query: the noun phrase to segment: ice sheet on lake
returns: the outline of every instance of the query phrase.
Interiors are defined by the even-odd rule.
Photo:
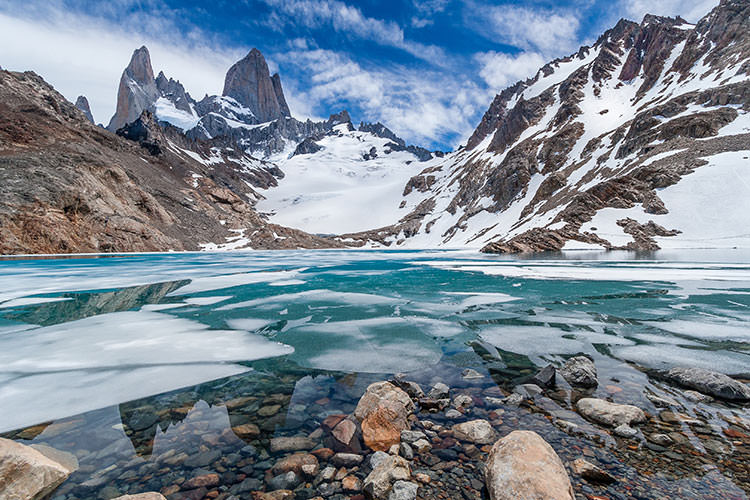
[[[665,322],[659,321],[650,321],[645,323],[651,326],[670,332],[699,339],[716,341],[727,340],[742,342],[750,342],[750,327],[747,322],[733,320],[727,319],[723,321],[711,320],[700,321],[685,319],[673,319]]]
[[[232,330],[212,330],[202,323],[151,311],[128,311],[101,315],[57,325],[9,333],[0,336],[0,426],[6,430],[121,402],[244,372],[248,368],[234,363],[289,354],[294,351],[292,347],[247,332]]]
[[[184,286],[168,294],[168,296],[176,296],[223,289],[244,285],[260,283],[267,283],[272,284],[275,282],[288,283],[290,279],[298,276],[305,269],[298,269],[287,271],[257,272],[247,273],[230,274],[197,278],[193,279],[190,284]]]
[[[440,346],[419,328],[408,320],[400,317],[391,317],[304,325],[281,334],[278,338],[284,342],[294,346],[296,352],[290,357],[301,365],[325,370],[376,373],[388,373],[405,372],[422,369],[435,364],[442,358],[442,352]]]
[[[527,356],[536,362],[546,356],[595,352],[592,344],[619,345],[633,345],[633,341],[614,335],[583,331],[568,332],[560,329],[540,326],[524,325],[505,325],[489,327],[482,330],[480,336],[489,343],[502,350]]]

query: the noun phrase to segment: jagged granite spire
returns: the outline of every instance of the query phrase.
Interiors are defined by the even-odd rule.
[[[75,107],[81,111],[91,123],[95,123],[90,108],[89,103],[86,97],[82,95],[79,95],[75,103]]]
[[[234,64],[227,73],[224,86],[223,95],[234,99],[251,110],[259,122],[265,122],[275,120],[282,117],[290,116],[289,109],[286,103],[278,74],[271,78],[267,64],[259,49],[253,48],[246,57]]]
[[[111,131],[115,131],[123,126],[136,120],[144,110],[152,108],[159,95],[152,68],[149,51],[143,46],[133,52],[129,65],[123,72],[119,85],[116,111],[107,128]]]

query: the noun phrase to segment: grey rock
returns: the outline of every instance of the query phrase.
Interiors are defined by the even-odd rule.
[[[535,396],[543,393],[543,390],[538,386],[534,384],[522,384],[514,387],[514,393],[520,394],[525,398],[532,398]]]
[[[363,457],[361,455],[350,453],[337,453],[331,458],[331,462],[335,465],[342,467],[351,467],[355,466],[359,464],[363,461]]]
[[[437,382],[432,388],[429,392],[428,395],[429,398],[437,400],[445,399],[449,398],[450,389],[445,383]]]
[[[596,422],[614,427],[616,427],[622,424],[630,425],[634,423],[641,423],[645,421],[646,417],[643,411],[635,406],[618,404],[595,398],[582,398],[576,403],[576,407],[582,415]]]
[[[454,420],[463,417],[463,413],[455,409],[450,409],[445,412],[445,417],[449,419],[453,419]]]
[[[673,382],[681,386],[721,399],[735,401],[745,401],[750,400],[750,386],[742,383],[724,374],[717,372],[700,368],[696,368],[676,367],[671,369],[666,373],[666,377]]]
[[[307,437],[299,436],[292,437],[281,437],[270,439],[270,450],[272,453],[296,451],[306,451],[310,450],[316,446],[317,442]]]
[[[490,444],[494,442],[497,437],[496,433],[488,421],[479,419],[471,421],[465,422],[453,426],[452,429],[455,437],[460,440],[478,444]]]
[[[404,458],[408,460],[412,460],[414,457],[414,452],[411,446],[407,443],[402,441],[399,446],[399,454]]]
[[[621,424],[613,429],[614,434],[620,437],[626,438],[630,438],[635,437],[638,433],[638,431],[626,424]]]
[[[575,387],[592,388],[598,386],[597,373],[596,368],[592,360],[584,356],[578,356],[570,358],[560,370],[561,374],[570,385]]]
[[[530,379],[530,383],[534,384],[540,387],[546,388],[550,388],[555,386],[556,378],[556,369],[552,364],[548,364],[548,365],[538,372]]]
[[[298,486],[301,482],[301,480],[294,471],[289,471],[289,472],[275,476],[268,482],[268,486],[270,490],[292,490]]]
[[[418,484],[408,481],[399,480],[394,483],[388,497],[388,500],[416,500],[418,489]]]

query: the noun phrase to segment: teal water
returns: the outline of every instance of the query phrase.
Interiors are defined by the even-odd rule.
[[[698,463],[640,455],[571,412],[571,390],[558,399],[538,398],[531,407],[507,410],[506,425],[540,429],[560,453],[565,439],[575,439],[578,447],[592,447],[633,482],[642,499],[678,495],[684,498],[746,498],[748,447],[725,432],[732,418],[750,419],[747,407],[686,401],[682,392],[650,377],[653,370],[678,366],[700,366],[750,378],[750,255],[741,251],[633,254],[577,253],[520,259],[451,251],[290,251],[205,254],[168,254],[36,259],[15,258],[0,261],[0,432],[24,442],[46,443],[76,454],[82,466],[61,491],[60,498],[100,498],[106,486],[127,494],[166,486],[174,477],[151,470],[145,482],[127,472],[129,467],[147,467],[158,456],[184,457],[173,464],[188,472],[211,467],[186,452],[214,442],[206,436],[225,436],[223,456],[237,454],[249,443],[260,448],[273,435],[297,434],[329,414],[350,411],[367,384],[402,372],[427,387],[438,380],[460,388],[462,369],[473,368],[486,376],[476,390],[497,386],[506,391],[548,363],[559,366],[570,356],[583,352],[594,358],[601,382],[593,395],[638,406],[655,415],[660,412],[646,396],[657,395],[677,399],[686,415],[700,416],[702,429],[682,428],[688,448],[704,458]],[[568,438],[548,422],[561,414],[585,427],[585,435]],[[263,436],[250,440],[224,434],[230,427],[248,422],[259,425]],[[277,398],[282,408],[270,416],[257,414]],[[742,465],[739,472],[725,461]]]

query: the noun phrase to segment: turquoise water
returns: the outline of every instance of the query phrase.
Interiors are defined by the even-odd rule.
[[[750,256],[741,251],[633,254],[577,253],[520,259],[451,251],[291,251],[206,254],[170,254],[0,260],[0,432],[19,440],[48,443],[77,455],[83,467],[65,485],[61,498],[96,498],[107,485],[129,493],[169,484],[164,477],[155,485],[119,475],[127,462],[150,463],[150,457],[192,449],[240,422],[258,423],[264,435],[252,441],[231,435],[226,445],[233,454],[249,443],[260,446],[272,435],[296,432],[327,414],[350,411],[367,384],[401,372],[427,387],[439,379],[460,386],[462,369],[470,367],[487,376],[478,388],[499,387],[506,391],[549,362],[558,366],[573,354],[586,353],[596,361],[600,384],[594,395],[637,406],[658,415],[647,394],[677,398],[686,414],[701,417],[703,426],[714,431],[709,438],[686,425],[682,432],[705,460],[682,468],[624,452],[610,435],[571,413],[570,395],[536,400],[531,408],[507,409],[507,422],[539,428],[553,444],[567,438],[547,422],[561,411],[587,429],[579,444],[595,447],[627,476],[635,470],[642,479],[631,479],[648,499],[662,494],[714,499],[718,488],[726,498],[746,498],[746,477],[721,461],[746,463],[748,448],[726,437],[727,418],[750,418],[747,408],[685,401],[682,392],[648,376],[655,370],[675,366],[700,366],[736,375],[750,374]],[[256,411],[277,397],[281,409],[261,420]],[[93,483],[109,465],[116,465],[117,479]],[[174,462],[189,471],[208,467],[185,458]],[[252,402],[227,403],[242,397],[254,397]],[[648,459],[648,475],[638,468]]]

